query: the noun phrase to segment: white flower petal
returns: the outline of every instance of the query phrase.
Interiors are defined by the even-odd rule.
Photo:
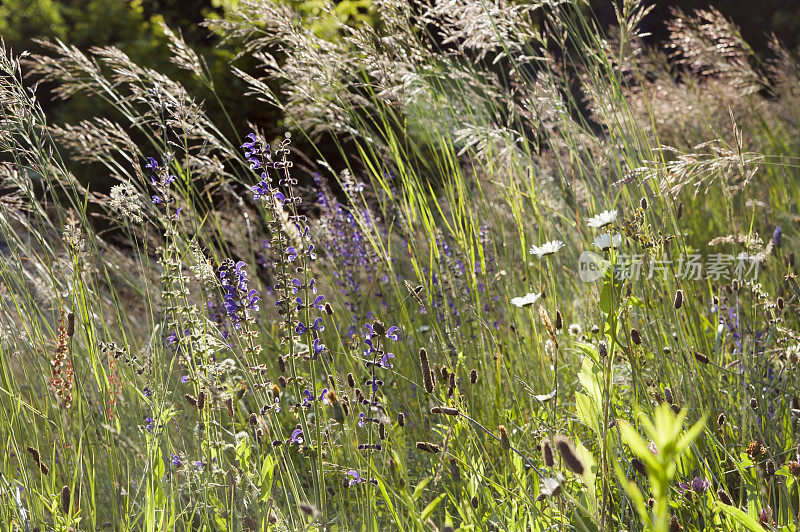
[[[588,219],[588,226],[595,228],[599,228],[604,227],[612,223],[617,219],[618,213],[619,212],[615,209],[611,210],[607,210],[602,212],[596,216]]]

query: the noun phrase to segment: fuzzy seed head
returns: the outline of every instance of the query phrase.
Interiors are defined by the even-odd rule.
[[[557,435],[553,440],[566,466],[577,475],[582,475],[586,468],[578,455],[571,441],[563,435]]]

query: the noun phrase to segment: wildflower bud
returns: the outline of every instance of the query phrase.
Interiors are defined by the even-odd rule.
[[[632,468],[638,473],[643,476],[647,476],[646,468],[643,462],[639,458],[633,457],[630,462]]]
[[[563,329],[563,319],[560,310],[556,310],[555,325],[555,330],[559,330]]]
[[[477,509],[479,506],[479,500],[477,496],[473,496],[470,501],[471,505],[474,509]]]
[[[381,336],[385,335],[386,331],[385,325],[380,321],[376,319],[373,322],[372,327],[376,334],[380,336]]]
[[[206,396],[205,391],[201,390],[198,394],[197,401],[197,406],[198,410],[202,410],[204,408],[205,404]]]
[[[67,325],[66,332],[68,337],[73,337],[75,330],[75,316],[73,312],[69,312],[67,316]]]
[[[596,334],[600,332],[600,328],[595,323],[591,328],[590,330],[592,334]]]
[[[381,423],[379,424],[378,433],[381,440],[385,440],[386,438],[386,431],[385,424]]]
[[[750,398],[749,403],[750,408],[755,411],[758,410],[758,403],[756,399],[754,398]]]
[[[225,403],[226,410],[229,417],[233,417],[234,415],[234,403],[232,395],[231,397],[226,398]]]
[[[429,442],[416,442],[416,448],[421,451],[433,454],[440,453],[441,449],[439,445]]]
[[[511,445],[508,433],[506,428],[503,424],[498,426],[498,431],[500,438],[501,444],[504,449],[510,449]]]
[[[761,443],[760,440],[756,439],[748,445],[746,451],[749,456],[754,459],[762,455],[766,450]]]
[[[451,478],[453,482],[459,482],[461,478],[460,475],[460,469],[458,463],[455,458],[451,458],[449,462],[449,466],[450,470]]]
[[[710,360],[708,356],[702,353],[694,351],[693,354],[696,360],[701,363],[704,364],[709,364]]]
[[[454,408],[443,406],[436,406],[430,409],[430,414],[441,414],[451,416],[458,416],[460,411],[456,408]]]
[[[477,370],[473,369],[471,370],[470,371],[470,383],[474,384],[477,383],[478,378],[478,374]]]
[[[726,419],[724,413],[720,413],[717,419],[717,422],[718,426],[720,429],[724,427]]]
[[[674,308],[677,310],[681,308],[683,303],[684,297],[683,291],[679,289],[679,290],[676,291],[674,299]]]
[[[554,458],[553,449],[550,441],[548,438],[544,438],[541,445],[542,449],[542,455],[544,464],[548,467],[553,467],[555,463]]]
[[[398,413],[397,421],[399,426],[402,427],[406,426],[405,425],[405,415],[403,412],[399,412],[401,413]]]
[[[60,505],[61,509],[64,514],[69,514],[70,507],[71,492],[68,485],[64,485],[61,491],[60,498]]]
[[[423,377],[423,381],[425,389],[427,393],[432,393],[434,386],[433,379],[430,368],[429,360],[427,352],[424,348],[420,348],[419,353],[420,364]]]
[[[598,344],[598,353],[600,357],[606,357],[608,353],[607,350],[607,345],[605,341],[600,341]]]
[[[334,313],[332,306],[328,303],[326,302],[324,306],[324,310],[326,314],[330,316],[331,315]]]
[[[256,413],[251,413],[249,416],[249,422],[251,426],[255,426],[257,424],[258,418]]]
[[[277,360],[279,370],[282,374],[286,372],[286,363],[285,359],[282,355],[278,355]]]
[[[720,489],[721,490],[718,490],[717,494],[719,498],[722,503],[729,506],[733,506],[733,503],[730,497],[724,490]]]
[[[765,475],[767,479],[768,479],[775,475],[776,470],[776,466],[773,460],[770,459],[766,461],[765,466]]]
[[[671,404],[675,402],[674,400],[674,396],[670,387],[665,387],[664,392],[665,401]]]
[[[630,332],[630,336],[633,343],[637,345],[641,345],[642,341],[642,339],[639,332],[636,328],[632,328]]]
[[[348,385],[350,388],[354,388],[356,383],[354,377],[352,373],[348,373],[346,378],[347,380]]]
[[[571,441],[562,435],[557,435],[553,440],[558,450],[561,455],[565,465],[577,475],[583,475],[585,468],[583,462],[579,457]]]
[[[649,206],[648,203],[647,199],[646,197],[642,197],[640,201],[640,206],[642,210],[647,210]]]
[[[196,407],[197,405],[197,399],[193,396],[189,394],[185,394],[185,399],[188,404],[192,407]]]
[[[783,298],[782,297],[778,297],[777,301],[777,305],[778,309],[782,311],[783,310],[785,306],[785,302]]]

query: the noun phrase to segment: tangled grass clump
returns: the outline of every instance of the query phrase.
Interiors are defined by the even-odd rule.
[[[289,133],[269,140],[258,127],[235,140],[209,118],[188,87],[134,63],[113,46],[84,53],[61,42],[46,44],[50,56],[0,54],[0,189],[0,326],[0,431],[7,448],[0,465],[0,521],[10,530],[297,530],[301,529],[504,530],[796,530],[799,523],[800,297],[794,251],[800,196],[796,54],[775,44],[776,60],[764,67],[717,10],[673,14],[669,55],[645,48],[637,29],[648,9],[626,0],[618,12],[618,26],[602,34],[585,11],[564,0],[521,5],[498,1],[448,0],[424,4],[377,0],[375,27],[342,25],[336,39],[325,40],[301,24],[288,5],[250,0],[230,19],[205,22],[264,69],[262,80],[230,65],[252,96],[283,109]],[[55,84],[58,96],[102,98],[116,109],[121,123],[101,117],[76,124],[51,125],[24,81],[23,71]],[[206,90],[218,86],[193,51],[167,28],[176,58]],[[77,162],[113,177],[111,190],[102,191],[72,175]],[[334,161],[293,151],[292,137],[319,148],[326,138],[341,157]]]

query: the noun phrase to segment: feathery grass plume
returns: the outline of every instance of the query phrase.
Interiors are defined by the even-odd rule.
[[[511,444],[510,442],[509,435],[505,426],[503,425],[499,425],[498,428],[499,437],[501,442],[502,447],[507,450],[511,448]]]
[[[642,340],[641,336],[639,332],[636,328],[632,328],[630,332],[630,337],[634,344],[637,345],[641,345],[642,341]]]
[[[548,467],[553,467],[555,463],[553,449],[549,438],[544,438],[541,443],[543,462]]]
[[[277,360],[278,367],[280,372],[282,373],[286,373],[286,363],[285,359],[282,355],[278,355]]]
[[[439,453],[441,451],[441,447],[435,443],[427,442],[416,442],[416,448],[421,451],[433,454]]]
[[[683,290],[679,289],[675,292],[673,307],[677,310],[681,308],[683,304],[684,297]]]
[[[68,485],[64,485],[60,493],[60,508],[64,514],[69,514],[70,510],[71,491]]]
[[[553,442],[556,446],[566,466],[577,475],[582,475],[585,470],[583,462],[578,455],[571,441],[563,435],[557,435],[553,438]]]
[[[542,324],[545,328],[551,340],[555,345],[556,349],[559,346],[553,326],[548,314],[544,306],[540,305],[538,308],[539,317]]]
[[[427,393],[432,393],[434,388],[434,384],[429,362],[428,354],[425,348],[420,348],[419,353],[420,366],[422,372],[424,387]]]
[[[697,351],[693,351],[694,358],[699,362],[703,364],[709,364],[710,360],[709,357],[702,353]]]
[[[404,427],[405,425],[405,415],[403,412],[399,412],[397,416],[397,420],[398,424],[400,427]]]
[[[457,416],[460,414],[459,409],[445,406],[435,406],[430,409],[430,414],[440,414],[450,416]]]
[[[717,492],[718,497],[723,504],[730,506],[734,506],[733,502],[728,494],[723,489],[719,489]]]

